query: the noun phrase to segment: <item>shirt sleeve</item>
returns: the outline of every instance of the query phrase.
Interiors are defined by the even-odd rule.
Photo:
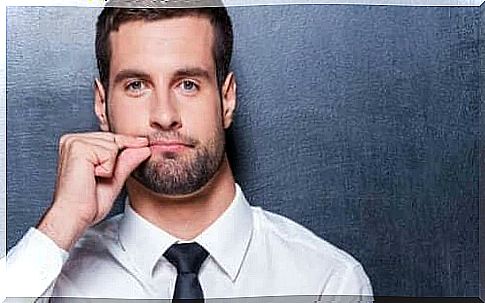
[[[321,293],[321,297],[330,302],[345,303],[370,303],[374,302],[372,287],[370,281],[363,268],[360,264],[347,267],[344,271],[335,274],[331,282],[326,285]]]
[[[349,269],[345,275],[340,288],[339,293],[342,294],[370,296],[373,296],[373,293],[370,281],[365,272],[362,266],[359,264]]]
[[[67,260],[69,255],[66,251],[56,245],[54,241],[38,230],[31,227],[21,240],[8,253],[6,257],[7,286],[7,298],[17,298],[16,303],[18,299],[22,298],[21,302],[35,302],[37,298],[43,296],[47,297],[51,295],[53,286],[64,264]]]

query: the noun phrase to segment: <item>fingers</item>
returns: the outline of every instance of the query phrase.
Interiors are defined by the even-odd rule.
[[[120,149],[127,148],[135,148],[144,147],[148,146],[148,139],[145,137],[136,137],[117,134],[116,134],[113,139]]]
[[[61,138],[59,151],[60,155],[65,161],[69,158],[76,160],[84,159],[89,161],[94,167],[94,176],[107,178],[112,177],[120,150],[131,148],[139,149],[148,146],[148,139],[144,137],[139,137],[102,132],[94,133],[70,134],[66,135]]]
[[[114,144],[118,149],[122,149],[131,147],[134,148],[148,146],[148,139],[145,137],[140,137],[125,135],[109,133],[110,132],[91,132],[93,133],[69,134],[63,135],[60,139],[60,144],[59,152],[62,152],[62,148],[66,146],[70,146],[73,141],[82,140],[86,142],[90,142],[105,146]]]
[[[148,147],[141,148],[127,148],[122,151],[118,157],[115,167],[113,170],[113,176],[110,178],[97,179],[97,192],[99,204],[98,205],[99,213],[104,214],[94,221],[101,220],[109,211],[112,206],[112,202],[116,197],[118,195],[126,180],[131,173],[139,164],[150,156],[151,152]]]
[[[62,136],[59,145],[59,152],[58,171],[52,209],[56,209],[56,215],[45,217],[50,219],[39,226],[48,226],[53,225],[63,227],[65,223],[55,223],[60,212],[74,224],[76,233],[70,234],[54,240],[59,246],[69,248],[83,231],[89,226],[105,217],[111,208],[115,199],[129,174],[144,160],[151,154],[147,139],[124,135],[117,135],[110,133],[85,133],[81,134],[71,134]],[[57,235],[63,231],[56,230]]]
[[[108,178],[112,176],[115,165],[117,160],[118,152],[118,148],[116,147],[106,148],[102,146],[95,146],[97,149],[94,155],[95,159],[95,176]]]
[[[122,186],[128,177],[133,171],[137,167],[152,154],[149,147],[144,147],[142,148],[128,148],[122,151],[118,158],[115,169],[114,170],[114,174],[113,178]]]

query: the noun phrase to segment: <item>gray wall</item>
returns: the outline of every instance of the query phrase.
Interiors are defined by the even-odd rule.
[[[485,102],[485,5],[480,5],[480,46],[479,50],[480,58],[480,106],[481,108],[480,113],[480,180],[480,219],[480,237],[479,241],[480,247],[480,296],[483,301],[485,301],[485,219],[485,153],[484,155],[485,148],[485,115],[483,112],[483,105]]]
[[[235,124],[228,135],[231,159],[237,179],[252,203],[292,218],[353,255],[363,264],[373,284],[377,296],[479,296],[479,97],[479,8],[451,8],[329,5],[231,7],[236,34],[234,68],[238,77],[239,103]],[[54,185],[57,141],[61,133],[96,129],[92,108],[91,81],[96,72],[94,57],[94,21],[99,8],[9,8],[7,12],[7,201],[8,247],[13,246],[27,229],[34,224],[50,202]]]

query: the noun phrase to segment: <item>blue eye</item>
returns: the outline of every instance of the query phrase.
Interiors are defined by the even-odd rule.
[[[186,91],[191,92],[197,89],[198,88],[196,83],[192,81],[188,80],[183,80],[181,84],[182,89]]]
[[[135,80],[137,81],[133,81],[128,84],[127,88],[131,90],[141,90],[143,87],[143,82],[139,80]]]

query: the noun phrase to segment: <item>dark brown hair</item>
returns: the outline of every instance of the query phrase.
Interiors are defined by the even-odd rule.
[[[97,63],[101,82],[107,94],[109,89],[109,74],[110,68],[111,48],[109,38],[110,33],[118,30],[120,25],[127,22],[143,20],[148,22],[179,17],[192,16],[198,16],[207,18],[213,27],[215,36],[213,43],[212,49],[216,67],[216,73],[218,86],[221,90],[223,82],[228,74],[232,55],[233,39],[233,33],[231,20],[226,9],[219,0],[211,1],[211,7],[192,6],[185,4],[191,1],[185,1],[184,7],[167,7],[171,2],[177,4],[177,1],[160,1],[157,5],[156,1],[150,1],[157,7],[146,7],[147,5],[140,7],[135,7],[129,5],[140,1],[132,0],[130,1],[109,1],[99,16],[96,26],[96,38],[95,42]],[[201,2],[193,1],[192,2],[200,5]]]

